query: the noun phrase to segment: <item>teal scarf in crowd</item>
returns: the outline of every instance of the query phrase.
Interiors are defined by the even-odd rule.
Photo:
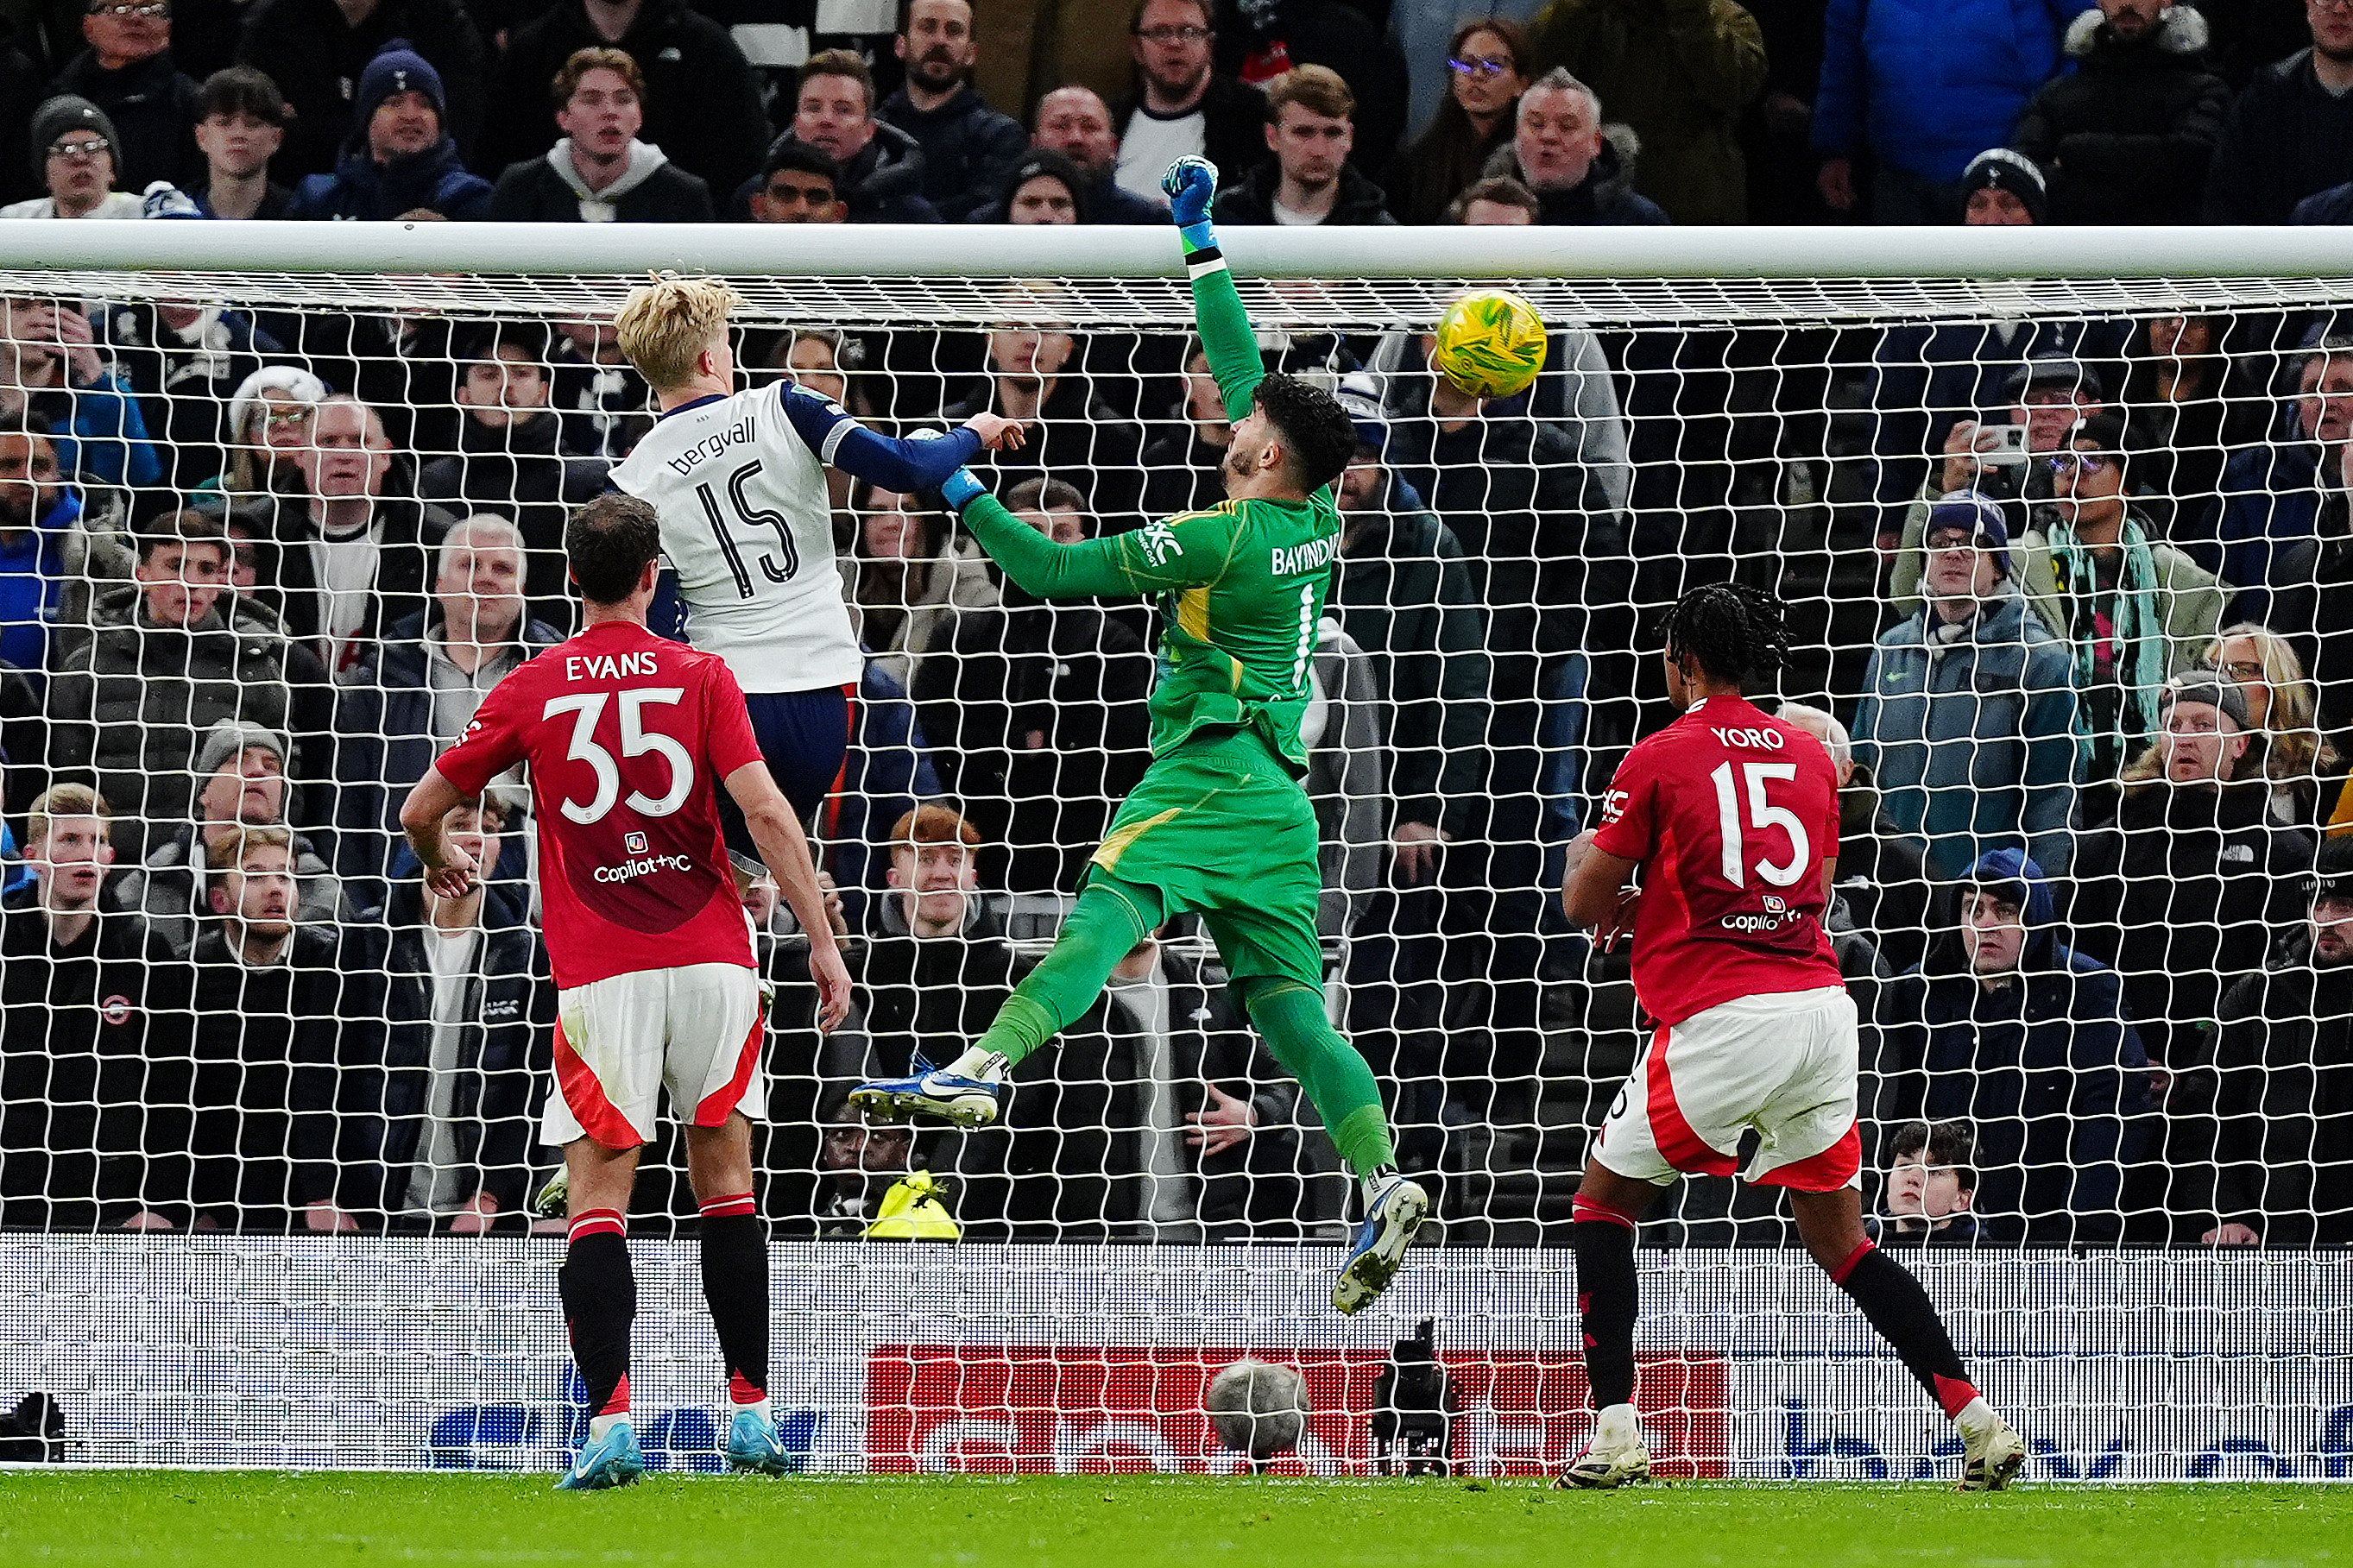
[[[2116,648],[2115,679],[2123,697],[2117,722],[2122,752],[2127,759],[2153,736],[2168,667],[2168,638],[2158,604],[2158,576],[2154,554],[2142,524],[2127,516],[2120,531],[2121,562],[2111,602]],[[2065,598],[2072,625],[2066,632],[2078,691],[2090,692],[2094,682],[2094,632],[2088,614],[2102,594],[2095,567],[2096,547],[2083,543],[2067,522],[2052,521],[2047,534],[2054,574]],[[2089,733],[2089,704],[2077,705],[2088,764],[2103,738]]]

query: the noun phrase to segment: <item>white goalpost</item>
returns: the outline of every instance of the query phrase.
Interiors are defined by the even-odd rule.
[[[757,1197],[770,1227],[778,1431],[811,1474],[1225,1470],[1202,1391],[1245,1354],[1300,1367],[1314,1410],[1294,1465],[1314,1474],[1388,1474],[1415,1440],[1464,1474],[1556,1472],[1590,1433],[1567,1226],[1587,1145],[1647,1037],[1626,971],[1560,917],[1561,859],[1631,742],[1666,721],[1659,624],[1690,586],[1736,579],[1782,602],[1793,653],[1771,699],[1820,710],[1848,778],[1834,940],[1864,1016],[1863,1202],[2050,1480],[2345,1477],[2353,1471],[2353,974],[2329,943],[2353,731],[2353,241],[2333,229],[1262,229],[1222,238],[1269,362],[1334,386],[1358,425],[1338,584],[1315,646],[1311,791],[1323,826],[1327,1001],[1369,1061],[1439,1219],[1375,1310],[1340,1319],[1328,1294],[1353,1196],[1319,1121],[1229,1000],[1213,945],[1187,921],[1130,956],[1103,1004],[1024,1067],[1006,1126],[972,1133],[866,1128],[845,1105],[851,1084],[960,1051],[1057,931],[1092,848],[1143,763],[1156,606],[1029,601],[929,499],[837,485],[837,554],[868,656],[846,774],[810,837],[839,893],[860,1006],[823,1038],[790,914],[755,910],[774,1006]],[[571,626],[560,527],[653,420],[605,323],[649,270],[726,278],[744,375],[800,378],[890,434],[947,429],[978,408],[1037,418],[1039,437],[983,478],[1050,531],[1103,535],[1216,501],[1223,435],[1174,237],[1155,228],[0,222],[0,1398],[54,1394],[75,1463],[554,1469],[586,1426],[554,1282],[564,1243],[530,1213],[556,1157],[533,1142],[553,1021],[524,798],[493,792],[490,890],[459,946],[429,930],[393,814],[498,676]],[[1772,1194],[1707,1178],[1663,1196],[1643,1230],[1639,1400],[1662,1475],[1910,1479],[1952,1468],[1945,1422],[1804,1254]],[[723,1394],[678,1151],[655,1144],[632,1211],[638,1429],[657,1467],[716,1469]],[[1434,399],[1422,336],[1466,287],[1520,290],[1551,327],[1546,370],[1522,399]],[[953,810],[978,842],[949,932],[913,929],[901,824],[927,804]],[[1926,561],[1961,491],[2001,523],[2000,571],[1954,589]],[[1446,1391],[1381,1413],[1384,1371],[1429,1322]],[[2019,941],[1989,947],[1969,909],[1990,889]]]

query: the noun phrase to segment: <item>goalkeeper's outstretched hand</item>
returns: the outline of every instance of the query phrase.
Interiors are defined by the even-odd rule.
[[[1178,159],[1168,167],[1160,184],[1169,197],[1171,216],[1180,228],[1188,231],[1208,226],[1210,209],[1217,192],[1218,172],[1215,165],[1203,158],[1189,155]]]
[[[951,509],[960,512],[965,505],[986,491],[986,488],[968,467],[959,467],[940,485],[941,497]]]

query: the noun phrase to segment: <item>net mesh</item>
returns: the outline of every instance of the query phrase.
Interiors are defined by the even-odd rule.
[[[1316,645],[1312,730],[1330,1015],[1368,1058],[1441,1223],[1368,1328],[1319,1308],[1356,1197],[1314,1114],[1229,1000],[1215,944],[1181,920],[1124,965],[1103,1004],[1025,1067],[1007,1126],[966,1134],[865,1128],[843,1102],[860,1078],[957,1055],[1057,932],[1092,847],[1145,761],[1154,606],[1028,602],[926,501],[834,482],[843,586],[870,656],[848,773],[812,825],[862,988],[849,1027],[818,1037],[803,937],[766,907],[759,956],[776,988],[758,1196],[791,1251],[776,1289],[803,1452],[821,1469],[1212,1465],[1198,1385],[1244,1352],[1301,1363],[1320,1411],[1309,1466],[1374,1467],[1373,1405],[1392,1340],[1430,1316],[1463,1413],[1441,1439],[1464,1464],[1559,1463],[1584,1432],[1566,1237],[1588,1142],[1650,1039],[1626,970],[1560,916],[1563,860],[1632,742],[1671,718],[1656,656],[1664,609],[1701,582],[1747,581],[1785,605],[1795,647],[1772,698],[1820,710],[1847,782],[1833,935],[1862,1020],[1863,1200],[1886,1241],[1968,1246],[1927,1270],[1962,1344],[2061,1476],[2342,1473],[2353,1215],[2353,900],[2317,847],[2352,820],[2342,744],[2353,717],[2345,445],[2353,429],[2353,279],[1939,281],[1519,279],[1553,327],[1546,372],[1525,400],[1434,405],[1420,335],[1468,279],[1241,280],[1268,360],[1363,398],[1340,580]],[[652,419],[606,327],[627,278],[55,271],[0,275],[0,741],[10,837],[0,1073],[1,1385],[60,1392],[91,1459],[533,1465],[565,1446],[576,1417],[534,1195],[556,1157],[536,1142],[553,1020],[524,796],[494,791],[491,891],[465,935],[433,933],[395,817],[407,789],[522,654],[574,626],[559,531]],[[1067,481],[1066,531],[1105,534],[1219,500],[1222,429],[1175,280],[742,278],[738,360],[754,381],[792,374],[889,433],[1039,406],[1040,439],[991,477]],[[1642,1234],[1672,1281],[1644,1321],[1642,1399],[1688,1472],[1905,1474],[1937,1457],[1915,1394],[1794,1253],[1795,1232],[1775,1192],[1699,1177],[1663,1196]],[[983,841],[958,935],[914,942],[891,830],[923,800],[962,810]],[[639,1382],[688,1405],[716,1396],[686,1248],[651,1248]],[[659,1243],[695,1229],[679,1149],[650,1150],[631,1231]],[[1981,495],[2005,550],[1950,551],[1955,491]],[[657,1448],[708,1449],[686,1411]],[[832,1243],[914,1236],[903,1258]]]

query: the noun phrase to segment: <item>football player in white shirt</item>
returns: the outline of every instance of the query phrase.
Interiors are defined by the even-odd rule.
[[[806,821],[839,779],[853,723],[851,703],[865,665],[835,569],[827,464],[895,493],[934,489],[982,451],[1020,446],[1025,426],[996,414],[979,413],[948,436],[901,440],[869,430],[833,401],[786,382],[738,393],[727,316],[740,298],[720,281],[665,275],[630,293],[614,321],[619,348],[652,389],[660,420],[608,477],[612,486],[652,503],[660,518],[667,601],[656,603],[653,628],[684,639],[725,659],[744,690],[766,763],[797,814]],[[757,851],[737,814],[722,805],[729,846],[750,865]]]

